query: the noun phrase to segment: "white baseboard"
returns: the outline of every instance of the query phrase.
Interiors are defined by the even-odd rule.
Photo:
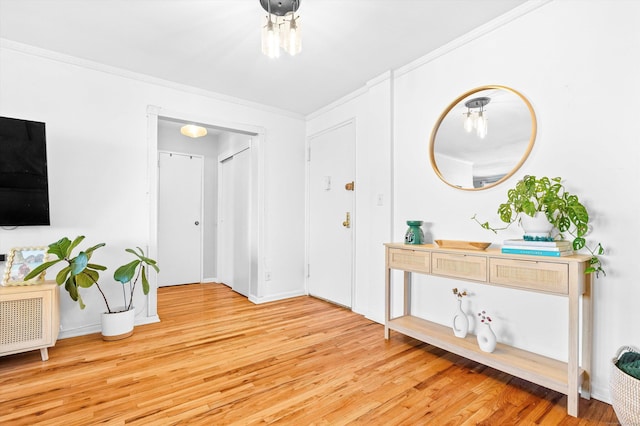
[[[280,293],[276,294],[265,297],[258,298],[254,296],[249,296],[248,300],[255,304],[258,304],[286,299],[294,297],[303,296],[307,294],[303,291],[297,291],[293,292]]]
[[[61,339],[80,336],[97,333],[101,333],[101,324],[93,324],[85,326],[66,330],[60,330],[59,334],[58,339]],[[156,315],[145,317],[136,317],[135,326],[154,323],[160,322],[160,318]]]

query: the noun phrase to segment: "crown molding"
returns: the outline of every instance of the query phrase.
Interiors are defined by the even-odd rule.
[[[395,70],[394,76],[399,77],[411,71],[469,43],[539,8],[548,3],[554,0],[528,0],[528,1],[483,25],[459,37],[424,56],[413,61]]]
[[[39,57],[84,68],[150,84],[164,87],[212,99],[219,101],[243,106],[300,120],[305,120],[305,115],[238,98],[171,81],[158,78],[89,60],[45,49],[3,38],[0,38],[0,48],[11,50],[25,54]]]

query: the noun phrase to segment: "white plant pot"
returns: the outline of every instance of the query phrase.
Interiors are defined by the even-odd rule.
[[[527,237],[536,238],[545,238],[550,237],[551,232],[553,229],[553,225],[548,220],[544,212],[537,212],[534,218],[525,214],[520,214],[520,224],[523,229],[525,238]]]
[[[102,338],[107,341],[124,339],[132,335],[133,333],[135,318],[135,308],[132,307],[130,310],[126,311],[110,313],[102,313],[101,319],[102,333]],[[125,308],[120,307],[115,310],[124,309]]]

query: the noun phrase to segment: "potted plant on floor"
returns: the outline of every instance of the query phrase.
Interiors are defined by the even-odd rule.
[[[494,228],[487,222],[481,223],[474,214],[472,218],[484,228],[495,232],[508,228],[513,222],[519,222],[525,231],[525,239],[554,239],[549,235],[554,228],[558,230],[556,238],[564,239],[563,233],[568,233],[573,237],[572,248],[576,251],[586,249],[591,255],[590,265],[585,272],[606,275],[598,256],[604,254],[604,250],[600,242],[593,248],[587,246],[585,236],[589,231],[589,215],[587,210],[576,195],[568,192],[561,182],[562,178],[558,177],[552,178],[544,177],[526,176],[517,182],[514,188],[507,190],[507,201],[501,204],[498,209],[500,220],[508,225],[501,228]],[[531,218],[537,219],[536,224],[542,222],[547,225],[546,231],[544,227],[533,230],[527,228]]]
[[[49,252],[58,258],[44,263],[30,272],[24,279],[27,280],[38,275],[49,268],[61,262],[66,262],[67,266],[58,272],[56,279],[57,284],[64,287],[72,299],[80,304],[81,309],[85,308],[79,289],[84,288],[89,288],[95,285],[103,298],[107,311],[102,314],[102,334],[104,340],[116,340],[130,336],[133,332],[135,309],[133,305],[133,297],[137,282],[141,280],[142,290],[145,295],[149,293],[149,284],[147,276],[147,267],[153,268],[156,272],[160,272],[156,261],[145,256],[142,250],[138,246],[136,251],[129,248],[125,250],[135,256],[134,260],[117,268],[114,274],[114,279],[122,284],[123,300],[123,305],[119,306],[110,305],[105,293],[99,282],[99,272],[107,270],[106,266],[89,262],[95,250],[105,246],[105,243],[100,243],[80,252],[74,256],[72,254],[75,248],[84,240],[85,236],[78,236],[72,241],[65,237],[58,241],[49,245]]]

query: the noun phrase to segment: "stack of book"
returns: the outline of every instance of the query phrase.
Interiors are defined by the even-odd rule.
[[[570,255],[574,254],[571,241],[564,240],[552,241],[535,241],[519,239],[508,239],[503,242],[502,253],[531,255],[542,256],[550,256],[557,257]]]

